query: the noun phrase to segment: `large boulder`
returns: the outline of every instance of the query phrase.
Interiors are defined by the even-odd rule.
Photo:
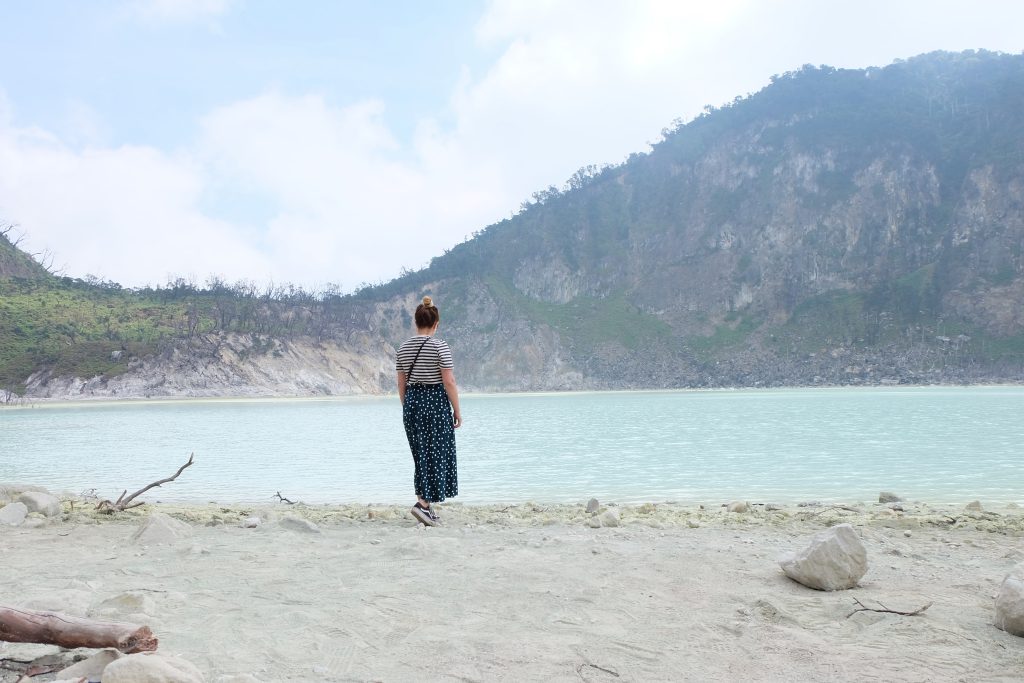
[[[814,535],[805,550],[784,555],[779,560],[780,567],[788,577],[804,585],[818,590],[829,591],[849,589],[855,586],[868,570],[866,550],[853,528],[850,524],[841,524]]]
[[[1024,636],[1024,563],[1017,565],[1005,578],[1001,585],[995,601],[995,627],[1017,636]]]
[[[204,679],[202,674],[194,665],[180,658],[156,653],[140,653],[126,656],[111,663],[103,670],[102,683],[203,683]]]
[[[20,502],[14,502],[0,508],[0,526],[19,526],[24,522],[29,511],[27,506]]]
[[[153,513],[145,519],[130,539],[133,544],[146,545],[172,544],[177,541],[192,536],[192,528],[187,524],[162,513]]]
[[[62,511],[60,500],[56,497],[48,493],[37,491],[26,491],[19,496],[18,501],[26,505],[29,512],[37,512],[48,517],[59,516]]]
[[[620,516],[618,511],[614,509],[607,509],[605,512],[598,516],[601,526],[606,527],[617,527],[621,525]]]

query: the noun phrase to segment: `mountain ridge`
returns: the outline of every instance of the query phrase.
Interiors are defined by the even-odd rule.
[[[202,357],[196,334],[223,340],[237,334],[285,338],[291,344],[332,344],[347,352],[380,353],[373,339],[395,346],[409,333],[411,311],[422,294],[432,294],[441,306],[442,332],[458,358],[460,384],[479,390],[585,389],[1014,381],[1024,377],[1024,56],[978,52],[927,54],[877,69],[806,67],[777,77],[761,91],[666,131],[663,141],[616,166],[582,168],[562,189],[538,191],[517,215],[488,227],[431,261],[429,267],[345,297],[334,293],[291,300],[241,296],[268,313],[261,325],[224,316],[234,304],[216,293],[183,291],[174,323],[159,344]],[[373,377],[355,383],[364,391],[389,391],[393,379],[377,365]],[[32,364],[36,378],[52,373],[53,358]],[[107,342],[141,343],[126,332],[115,332]],[[132,352],[157,353],[153,345]]]

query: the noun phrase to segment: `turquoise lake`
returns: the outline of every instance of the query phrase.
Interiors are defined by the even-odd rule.
[[[908,498],[938,503],[1024,501],[1024,387],[927,387],[476,395],[463,396],[464,427],[457,431],[461,501],[468,503],[615,501],[728,502],[871,501],[884,489]],[[271,502],[275,492],[308,503],[408,503],[412,501],[412,463],[402,426],[399,401],[393,397],[275,400],[200,400],[72,404],[48,404],[0,409],[0,482],[29,483],[78,493],[91,488],[108,498],[172,474],[194,451],[196,463],[176,481],[146,494],[145,499],[170,501]]]

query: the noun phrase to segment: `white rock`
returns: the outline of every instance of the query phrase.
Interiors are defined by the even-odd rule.
[[[279,520],[278,524],[283,528],[303,533],[320,533],[319,527],[314,523],[303,518],[291,515],[285,515]]]
[[[866,550],[853,528],[850,524],[841,524],[814,535],[808,547],[799,552],[787,554],[779,559],[780,566],[788,577],[811,588],[828,591],[847,589],[854,587],[867,571],[867,561]]]
[[[971,511],[982,511],[982,506],[980,501],[976,500],[969,503],[965,506],[965,509]]]
[[[102,672],[112,662],[126,656],[115,649],[109,648],[100,651],[86,659],[76,663],[58,673],[58,677],[69,679],[78,679],[85,676],[88,680],[100,681]]]
[[[618,511],[614,509],[608,509],[598,517],[602,527],[618,527],[620,524],[620,519]]]
[[[727,509],[728,512],[739,513],[746,513],[750,512],[750,507],[748,503],[744,501],[733,501],[728,504]]]
[[[60,516],[62,509],[58,498],[48,493],[37,491],[27,491],[18,496],[18,501],[25,504],[28,508],[29,512],[38,512],[48,517]]]
[[[47,525],[49,518],[37,512],[30,512],[21,527],[30,529],[35,528],[39,528]]]
[[[163,513],[156,512],[147,517],[132,536],[130,542],[141,545],[148,545],[171,544],[181,539],[190,537],[192,533],[191,526],[179,520],[173,518]]]
[[[1013,635],[1024,636],[1024,563],[1017,565],[1004,579],[1001,585],[995,601],[995,626]]]
[[[600,506],[599,501],[595,498],[591,498],[588,502],[586,508],[586,512],[591,514],[597,512]]]
[[[0,483],[0,499],[6,499],[10,501],[16,500],[20,494],[29,491],[36,491],[46,493],[50,492],[43,487],[5,483]]]
[[[891,492],[884,491],[879,493],[878,503],[886,503],[901,502],[902,498],[896,494]]]
[[[601,520],[594,516],[587,519],[587,525],[592,528],[601,528]]]
[[[25,520],[28,513],[28,507],[23,503],[19,502],[15,502],[7,505],[0,509],[0,525],[15,526],[21,525]]]
[[[252,516],[253,517],[248,517],[242,520],[241,525],[244,528],[255,528],[261,525],[262,521],[260,517]]]
[[[700,523],[696,520],[691,518],[687,520],[687,526],[690,528],[698,528],[700,527]]]
[[[180,658],[156,653],[141,653],[126,656],[108,665],[103,673],[102,683],[204,683],[204,677],[194,665]]]

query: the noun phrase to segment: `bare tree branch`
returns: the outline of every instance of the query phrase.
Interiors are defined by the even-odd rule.
[[[145,503],[141,501],[131,502],[138,496],[153,488],[175,480],[185,469],[193,464],[194,453],[192,453],[186,463],[180,467],[174,475],[154,482],[137,491],[126,498],[127,490],[126,488],[116,501],[112,503],[108,500],[104,500],[99,503],[96,508],[98,510],[105,509],[121,511],[139,506]]]
[[[930,602],[915,610],[911,611],[903,611],[890,609],[880,602],[878,602],[881,609],[867,607],[858,598],[853,598],[855,604],[859,605],[859,608],[852,611],[847,617],[848,618],[859,612],[866,611],[881,613],[890,613],[905,616],[915,616],[919,615],[928,609],[934,603]]]

